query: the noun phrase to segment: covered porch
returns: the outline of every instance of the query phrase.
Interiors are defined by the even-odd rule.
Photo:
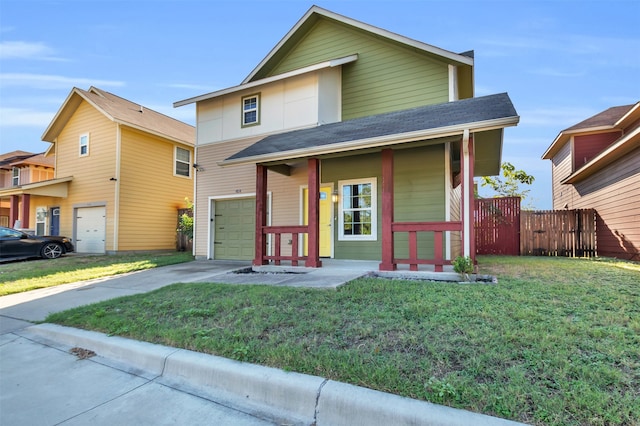
[[[324,262],[334,261],[320,256],[320,200],[327,195],[321,192],[323,163],[336,158],[351,158],[371,154],[380,163],[377,181],[380,209],[371,211],[378,216],[379,226],[369,223],[371,235],[379,245],[376,263],[378,271],[446,272],[457,255],[468,256],[475,260],[473,216],[474,197],[473,178],[478,175],[497,174],[500,166],[503,128],[518,123],[518,118],[507,95],[503,94],[435,105],[332,124],[267,137],[226,159],[221,165],[254,163],[256,168],[255,252],[253,268],[272,266],[282,268],[290,267],[321,268]],[[398,198],[395,193],[398,174],[394,159],[401,150],[428,146],[444,146],[442,184],[446,191],[454,189],[460,193],[454,203],[448,201],[444,211],[454,205],[455,212],[448,211],[436,220],[397,220]],[[306,164],[306,205],[304,223],[270,226],[268,220],[268,170],[288,177],[293,164]],[[420,248],[428,238],[429,254]],[[292,246],[285,253],[282,249],[284,240]],[[439,198],[433,203],[444,203]],[[457,244],[451,238],[458,238]]]

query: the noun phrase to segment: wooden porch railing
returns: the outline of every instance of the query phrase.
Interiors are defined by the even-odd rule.
[[[392,223],[392,233],[407,232],[409,235],[408,241],[409,245],[409,259],[401,259],[395,258],[395,254],[392,252],[393,263],[394,269],[397,264],[410,264],[410,271],[418,271],[418,265],[424,264],[435,265],[435,272],[443,272],[443,265],[451,265],[451,260],[446,260],[443,255],[444,251],[443,233],[447,232],[462,231],[462,222],[458,221],[449,221],[445,222],[396,222]],[[417,247],[417,232],[433,232],[434,237],[434,259],[419,259]]]
[[[273,245],[273,255],[265,254],[262,260],[273,260],[275,265],[281,265],[282,260],[291,261],[291,266],[298,266],[298,262],[302,260],[306,260],[308,256],[302,256],[298,255],[299,251],[299,235],[308,233],[308,225],[300,225],[298,226],[266,226],[262,227],[262,232],[265,239],[269,234],[274,234]],[[281,249],[282,235],[287,235],[287,234],[291,235],[292,252],[291,256],[283,256],[281,253]]]

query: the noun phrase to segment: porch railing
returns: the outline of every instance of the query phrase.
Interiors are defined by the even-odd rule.
[[[265,254],[262,260],[266,260],[273,261],[275,265],[281,265],[282,260],[291,261],[291,266],[298,266],[298,262],[302,260],[306,260],[308,256],[299,256],[299,234],[308,234],[308,226],[304,225],[300,225],[298,226],[266,226],[262,227],[262,232],[266,242],[268,235],[273,235],[273,254],[271,255]],[[291,256],[285,256],[281,254],[282,235],[291,235]]]
[[[392,253],[392,262],[394,269],[399,264],[410,264],[410,271],[418,271],[418,265],[434,265],[436,272],[443,272],[443,265],[452,265],[451,260],[446,260],[443,255],[444,249],[443,232],[451,232],[462,231],[462,222],[458,221],[448,221],[444,222],[393,222],[391,228],[393,234],[404,232],[408,232],[409,257],[406,259],[395,258],[395,253]],[[417,232],[432,232],[434,240],[434,259],[418,259],[418,241]]]

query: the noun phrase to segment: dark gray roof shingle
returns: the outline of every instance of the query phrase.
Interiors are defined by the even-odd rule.
[[[306,149],[334,144],[432,129],[444,128],[459,125],[512,117],[516,117],[517,113],[507,93],[493,95],[419,107],[339,122],[268,136],[225,160],[233,160],[295,150]]]

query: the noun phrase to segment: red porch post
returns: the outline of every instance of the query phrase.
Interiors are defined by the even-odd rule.
[[[310,158],[308,161],[308,237],[308,255],[304,265],[307,267],[321,267],[322,263],[319,258],[319,191],[320,187],[319,166],[319,160],[316,158]]]
[[[19,215],[19,196],[17,195],[11,195],[10,204],[10,209],[9,226],[14,228],[15,224],[15,223],[18,219]]]
[[[25,229],[29,228],[30,212],[30,194],[23,194],[22,197],[21,213],[22,221],[22,228],[26,228]]]
[[[469,130],[465,130],[461,146],[461,150],[462,198],[461,202],[462,214],[462,234],[463,256],[469,256],[475,263],[475,242],[474,209],[474,145],[473,136],[469,134]]]
[[[265,259],[266,251],[266,240],[263,233],[263,227],[266,226],[267,212],[267,169],[264,165],[256,164],[256,206],[255,229],[255,256],[252,264],[257,266],[266,264],[269,262]]]
[[[387,148],[382,151],[382,261],[379,266],[379,270],[384,271],[392,271],[397,269],[397,265],[393,262],[394,254],[394,242],[392,226],[394,219],[394,174],[393,153],[392,149]]]

